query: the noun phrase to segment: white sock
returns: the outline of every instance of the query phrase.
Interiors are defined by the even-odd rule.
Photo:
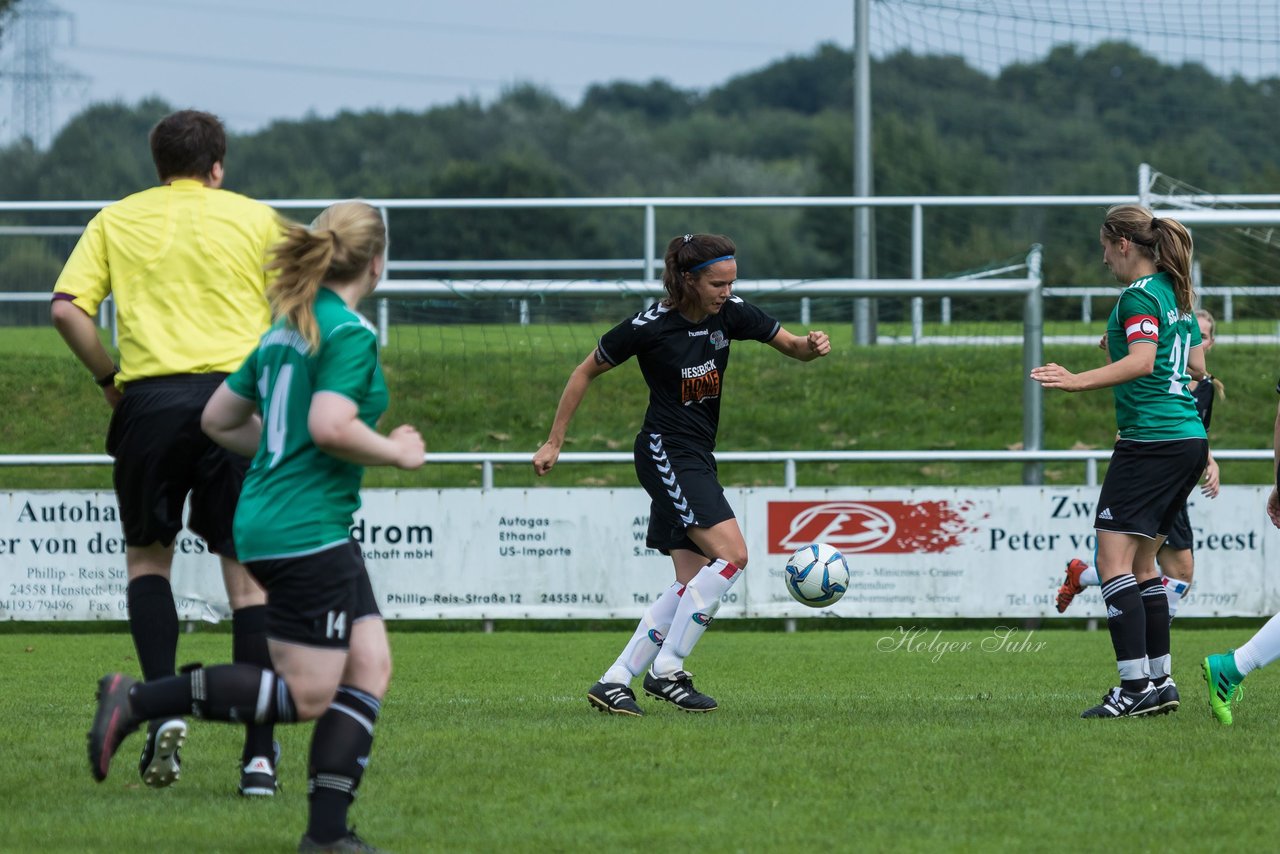
[[[1242,676],[1254,670],[1265,666],[1280,658],[1280,614],[1277,614],[1259,629],[1251,639],[1235,651],[1235,661],[1237,669]]]
[[[1179,603],[1188,590],[1190,585],[1189,583],[1167,576],[1162,576],[1162,582],[1164,586],[1168,602],[1169,611],[1171,620],[1175,616]]]
[[[1080,585],[1085,586],[1100,586],[1100,580],[1096,566],[1090,566],[1081,573],[1078,580]]]
[[[722,597],[733,585],[742,572],[737,566],[718,558],[702,568],[686,587],[672,621],[670,630],[653,664],[653,673],[660,677],[669,677],[683,668],[683,663],[719,609]]]
[[[600,682],[629,684],[634,676],[638,676],[650,666],[661,648],[677,609],[685,585],[674,583],[660,594],[657,600],[648,607],[639,622],[635,631],[616,661],[601,678]]]

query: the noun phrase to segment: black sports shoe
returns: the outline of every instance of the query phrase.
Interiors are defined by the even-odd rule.
[[[257,756],[250,759],[248,763],[243,766],[238,790],[240,795],[248,797],[273,797],[278,787],[278,783],[274,764],[270,758],[263,756]]]
[[[1159,691],[1149,682],[1143,691],[1130,691],[1119,687],[1111,689],[1103,698],[1100,704],[1084,711],[1081,715],[1082,718],[1110,718],[1142,716],[1156,712],[1160,709]]]
[[[96,781],[101,782],[108,776],[111,759],[125,737],[137,729],[142,722],[132,714],[129,698],[129,690],[137,681],[123,674],[107,674],[98,681],[97,708],[94,719],[88,734],[88,755],[92,775]]]
[[[631,716],[643,716],[643,712],[636,702],[635,694],[629,686],[622,683],[611,683],[597,682],[587,691],[587,696],[590,703],[601,712]]]
[[[680,669],[669,677],[657,677],[650,671],[646,672],[643,682],[644,692],[653,698],[670,702],[682,710],[689,712],[710,712],[718,709],[718,704],[713,698],[697,691],[692,684],[691,674]]]
[[[1156,688],[1159,706],[1155,714],[1165,714],[1178,711],[1180,703],[1179,694],[1175,684],[1171,677],[1166,677],[1165,682]]]
[[[353,828],[348,831],[347,835],[331,842],[323,844],[315,842],[307,834],[302,835],[297,851],[302,852],[338,852],[342,854],[389,854],[377,848],[359,838]]]
[[[184,743],[187,733],[187,724],[181,719],[171,719],[161,722],[154,722],[149,728],[147,737],[139,761],[139,773],[146,786],[153,788],[162,788],[170,786],[179,779],[181,762],[179,750]]]

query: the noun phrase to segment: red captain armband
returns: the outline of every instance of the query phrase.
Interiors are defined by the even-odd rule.
[[[1126,341],[1131,344],[1137,341],[1149,341],[1153,343],[1159,342],[1159,324],[1156,317],[1148,315],[1136,315],[1125,320],[1124,325]]]

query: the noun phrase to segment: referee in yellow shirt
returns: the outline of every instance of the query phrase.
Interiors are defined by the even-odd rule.
[[[130,629],[145,680],[174,675],[179,622],[169,579],[176,535],[182,529],[184,501],[190,496],[189,526],[219,556],[233,615],[233,659],[270,669],[265,626],[265,593],[237,560],[232,534],[234,511],[249,461],[214,444],[200,429],[200,417],[208,398],[254,347],[270,321],[264,267],[272,246],[283,236],[279,219],[269,206],[222,189],[226,138],[222,123],[209,113],[187,110],[167,115],[151,130],[149,141],[160,184],[105,207],[89,222],[56,283],[51,310],[54,326],[103,391],[112,412],[106,450],[115,458],[113,474],[126,546]],[[140,774],[149,787],[166,787],[179,777],[185,721],[153,721],[140,762]],[[242,758],[241,794],[273,795],[276,787],[272,728],[249,726]],[[93,316],[109,294],[115,299],[120,356],[118,368],[100,341]]]

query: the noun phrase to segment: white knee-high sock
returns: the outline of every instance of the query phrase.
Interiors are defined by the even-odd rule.
[[[629,684],[632,678],[641,674],[650,666],[662,646],[676,612],[684,586],[677,582],[668,587],[646,610],[632,636],[617,659],[601,678],[600,682]]]
[[[733,585],[741,573],[739,567],[718,558],[702,568],[688,585],[682,595],[666,639],[653,664],[654,675],[667,678],[683,668],[683,663],[720,608],[721,598]]]
[[[1280,614],[1274,616],[1247,642],[1235,651],[1236,667],[1242,676],[1254,670],[1265,666],[1280,658]]]
[[[1078,579],[1080,584],[1085,587],[1092,586],[1099,586],[1101,582],[1099,576],[1096,566],[1090,566],[1082,572]]]

